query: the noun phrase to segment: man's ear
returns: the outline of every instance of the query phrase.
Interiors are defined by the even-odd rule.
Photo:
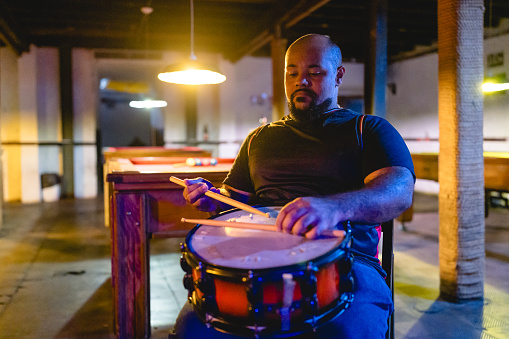
[[[346,71],[344,67],[343,66],[339,66],[337,69],[336,78],[336,86],[340,86],[342,83],[342,79]]]

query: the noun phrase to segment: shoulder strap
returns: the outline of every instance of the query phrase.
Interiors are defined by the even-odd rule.
[[[356,121],[357,123],[357,127],[356,131],[358,140],[358,142],[361,152],[363,149],[363,143],[362,136],[363,128],[363,124],[365,116],[363,113],[362,115],[358,116]],[[379,243],[381,239],[382,228],[381,224],[380,224],[374,228],[377,230],[378,238]],[[375,258],[377,258],[378,260],[379,250],[377,245],[376,251]]]
[[[361,115],[357,117],[356,122],[357,123],[356,126],[357,127],[356,131],[358,143],[362,151],[363,147],[363,142],[362,137],[363,127],[363,123],[365,116],[366,115]]]

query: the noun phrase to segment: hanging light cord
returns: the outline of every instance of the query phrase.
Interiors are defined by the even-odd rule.
[[[197,59],[194,53],[194,1],[192,0],[190,0],[190,4],[191,20],[191,40],[190,38],[191,44],[191,54],[190,58],[193,60],[195,60]]]

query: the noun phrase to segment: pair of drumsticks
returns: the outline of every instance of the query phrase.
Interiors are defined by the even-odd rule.
[[[255,223],[233,222],[208,219],[192,219],[182,218],[181,222],[207,225],[209,226],[230,227],[248,229],[270,231],[277,231],[276,225],[261,224]],[[225,196],[211,191],[208,191],[204,194],[209,197],[222,202],[246,211],[248,212],[258,214],[270,218],[270,214],[261,211],[251,206]],[[336,230],[327,230],[322,232],[322,234],[331,236],[340,237],[344,237],[344,231]],[[179,185],[186,187],[184,180],[171,176],[170,181]]]

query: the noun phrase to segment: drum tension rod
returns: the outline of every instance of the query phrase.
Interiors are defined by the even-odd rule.
[[[259,325],[263,322],[263,298],[261,288],[261,278],[255,276],[252,270],[249,270],[246,280],[246,289],[248,298],[249,306],[249,313],[255,326],[254,325],[255,333],[258,328],[260,328]]]
[[[315,322],[314,320],[317,314],[318,309],[317,294],[317,282],[316,273],[318,270],[312,262],[308,262],[306,269],[305,278],[303,279],[301,289],[304,301],[302,306],[306,314],[312,314],[313,319],[311,326],[315,327]]]

